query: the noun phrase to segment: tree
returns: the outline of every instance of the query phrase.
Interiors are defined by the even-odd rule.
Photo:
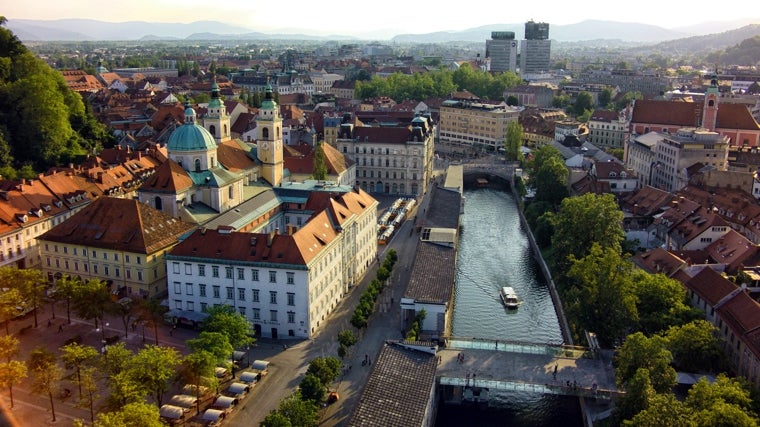
[[[318,180],[326,180],[327,178],[328,170],[326,165],[324,151],[322,146],[323,142],[318,142],[314,150],[313,169],[313,179]]]
[[[608,87],[604,87],[599,94],[597,100],[597,105],[601,108],[607,109],[612,99],[612,89]]]
[[[615,409],[615,415],[619,420],[629,419],[648,407],[651,400],[656,394],[651,384],[648,370],[644,368],[639,368],[634,375],[629,381],[626,387],[626,393],[621,398]]]
[[[28,366],[33,375],[32,390],[37,393],[41,393],[47,395],[50,404],[52,416],[52,422],[56,421],[55,407],[53,397],[59,388],[59,384],[63,376],[63,371],[58,365],[54,354],[40,347],[31,351]]]
[[[76,295],[77,290],[82,284],[81,280],[77,278],[64,275],[64,276],[56,280],[53,295],[53,301],[66,301],[67,323],[71,325],[71,305]]]
[[[572,107],[572,112],[577,116],[584,114],[588,110],[593,110],[594,104],[594,100],[592,95],[587,92],[583,91],[578,94],[574,103]]]
[[[123,427],[127,426],[134,427],[164,427],[165,425],[160,416],[159,408],[157,406],[143,402],[134,402],[125,405],[117,411],[98,414],[94,427]]]
[[[267,416],[260,424],[260,427],[292,427],[290,420],[284,415],[276,410],[272,410]]]
[[[671,352],[673,356],[674,364],[681,369],[689,372],[714,371],[723,365],[724,354],[716,337],[717,327],[704,320],[693,320],[692,322],[682,325],[674,325],[665,332],[666,346]]]
[[[681,283],[662,274],[651,274],[638,270],[633,275],[633,289],[636,296],[639,329],[647,335],[658,333],[672,326],[684,324],[700,313],[691,308],[687,303],[685,291]]]
[[[628,336],[615,357],[616,373],[616,381],[619,387],[627,387],[629,383],[640,367],[648,370],[652,386],[657,393],[666,393],[676,384],[676,372],[670,365],[673,356],[665,347],[665,340],[658,336],[647,338],[641,331]]]
[[[663,426],[676,427],[694,427],[697,425],[691,420],[692,415],[690,409],[680,401],[676,397],[673,393],[665,393],[663,394],[656,394],[649,399],[648,407],[635,415],[632,420],[624,421],[623,425],[627,426],[644,427],[659,427]]]
[[[99,386],[97,382],[96,374],[97,372],[96,367],[84,367],[78,373],[78,377],[76,382],[80,391],[80,398],[78,404],[80,406],[86,407],[90,413],[90,422],[94,424],[95,420],[94,404],[97,400],[99,396],[97,393],[99,390]],[[84,389],[84,395],[82,392]]]
[[[9,326],[10,320],[14,318],[18,313],[18,307],[23,305],[23,298],[20,292],[16,288],[11,288],[4,291],[0,289],[0,318],[5,324],[6,335],[10,335]]]
[[[162,305],[159,299],[150,298],[150,299],[139,300],[138,307],[139,316],[142,321],[152,325],[154,333],[155,345],[159,345],[158,334],[158,327],[164,319],[164,315],[168,310],[167,306]],[[144,328],[143,330],[143,339],[144,337]]]
[[[338,336],[338,340],[339,344],[343,345],[346,347],[351,347],[357,343],[358,339],[351,330],[346,329],[339,332]]]
[[[187,345],[195,352],[202,351],[208,352],[214,359],[215,363],[221,363],[230,357],[234,350],[228,339],[227,335],[220,332],[212,332],[202,331],[196,339],[191,339],[186,341]]]
[[[319,357],[311,361],[307,370],[307,374],[311,374],[318,378],[325,387],[326,387],[336,379],[340,373],[340,369],[342,364],[339,359],[331,356]]]
[[[230,344],[235,348],[241,348],[252,344],[256,341],[251,335],[251,328],[245,316],[236,311],[231,307],[224,305],[207,308],[207,312],[209,315],[203,323],[203,330],[207,332],[219,332],[227,336]]]
[[[0,360],[4,360],[10,362],[12,358],[18,354],[19,350],[19,340],[15,336],[7,335],[0,337]]]
[[[516,96],[512,95],[509,95],[506,100],[507,105],[510,106],[515,106],[519,105],[519,100]]]
[[[13,391],[13,384],[19,384],[27,375],[27,367],[24,362],[15,360],[10,360],[6,362],[0,362],[0,386],[9,389],[10,407],[14,408]]]
[[[707,412],[716,411],[716,406],[723,404],[734,406],[743,411],[752,411],[753,404],[748,387],[739,379],[730,378],[724,374],[719,374],[713,383],[708,382],[705,378],[701,378],[689,391],[685,403],[696,412]]]
[[[85,282],[76,288],[73,303],[73,307],[78,316],[84,319],[93,320],[96,328],[98,327],[98,322],[102,319],[111,300],[111,295],[105,283],[98,279],[90,279]]]
[[[325,386],[315,374],[307,373],[302,380],[299,385],[302,397],[307,400],[313,401],[315,403],[319,404],[324,398],[326,391]]]
[[[180,354],[173,348],[150,345],[140,350],[129,362],[127,366],[127,372],[129,377],[139,384],[143,385],[154,398],[160,407],[162,400],[163,395],[168,389],[168,383],[175,375],[176,369],[180,362]]]
[[[45,280],[41,271],[36,269],[20,269],[13,267],[3,267],[2,282],[7,284],[11,283],[11,286],[16,287],[20,291],[26,306],[33,309],[34,322],[34,326],[38,327],[38,321],[37,310],[41,305],[45,296]]]
[[[623,337],[627,329],[634,324],[637,316],[631,276],[634,267],[630,262],[623,260],[618,252],[611,248],[603,249],[598,243],[594,242],[587,256],[578,260],[571,254],[569,258],[572,264],[567,274],[567,281],[571,287],[565,291],[564,298],[568,306],[568,315],[574,319],[579,328],[595,331],[603,343],[610,344]]]
[[[196,401],[196,414],[200,413],[200,399],[201,381],[203,377],[213,377],[215,368],[217,361],[215,355],[208,351],[196,349],[194,352],[186,356],[182,361],[180,368],[180,375],[194,385]]]
[[[278,412],[288,419],[292,427],[312,427],[317,423],[318,417],[318,406],[311,401],[302,399],[300,393],[297,392],[280,402]]]
[[[623,213],[619,210],[613,194],[598,195],[589,193],[581,196],[564,199],[555,218],[554,225],[555,233],[552,239],[552,247],[554,251],[556,265],[561,275],[565,273],[569,264],[569,256],[573,255],[576,259],[581,259],[586,255],[594,243],[599,243],[602,249],[610,248],[619,253],[621,244],[625,237],[622,227]]]
[[[569,173],[568,169],[560,158],[552,157],[542,164],[532,177],[532,181],[536,191],[535,201],[545,201],[556,207],[566,198],[569,196],[568,183]]]
[[[522,125],[517,121],[510,121],[507,126],[507,134],[504,142],[505,158],[508,161],[517,161],[521,162],[524,160],[523,155],[521,150],[523,138],[523,132]]]
[[[79,386],[79,391],[80,399],[82,396],[82,380],[81,375],[82,369],[93,364],[99,355],[98,351],[94,347],[88,346],[83,346],[77,343],[71,343],[60,348],[62,352],[61,357],[64,363],[64,366],[68,369],[74,368],[77,378],[77,382]]]
[[[116,302],[112,302],[111,304],[107,304],[106,311],[119,316],[122,321],[123,326],[125,330],[125,338],[128,338],[129,324],[133,314],[134,308],[132,299],[128,298],[124,298]]]
[[[127,367],[128,363],[135,354],[127,348],[124,342],[119,342],[109,346],[107,356],[101,359],[101,367],[104,372],[104,375],[107,379],[124,371]]]

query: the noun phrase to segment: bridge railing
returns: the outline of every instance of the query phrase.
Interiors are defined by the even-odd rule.
[[[599,399],[608,400],[625,393],[615,390],[602,389],[593,386],[585,387],[574,385],[568,385],[560,383],[555,384],[549,383],[544,384],[515,381],[481,380],[466,379],[455,377],[438,377],[438,384],[463,387],[476,387],[488,389],[488,390],[533,392],[534,393],[578,396],[590,397]]]
[[[446,348],[487,350],[519,353],[528,354],[538,354],[554,356],[561,356],[571,358],[578,358],[586,356],[592,356],[591,352],[587,348],[579,346],[568,345],[561,343],[535,343],[515,341],[493,340],[487,339],[460,337],[448,337],[444,339],[444,344]]]

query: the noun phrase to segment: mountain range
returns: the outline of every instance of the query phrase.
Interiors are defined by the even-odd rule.
[[[168,23],[133,21],[117,23],[86,19],[34,20],[9,18],[6,25],[21,41],[87,41],[174,40],[381,40],[370,37],[365,39],[343,35],[294,34],[283,32],[267,33],[216,21],[198,21],[190,23]],[[550,38],[557,41],[616,40],[625,42],[654,43],[683,38],[717,33],[735,29],[760,20],[746,18],[730,21],[708,22],[698,25],[669,29],[647,24],[592,20],[566,25],[550,25]],[[435,32],[422,34],[400,34],[390,38],[390,42],[405,43],[482,42],[490,37],[491,31],[514,31],[517,40],[524,37],[524,23],[507,24],[492,24],[460,31]]]

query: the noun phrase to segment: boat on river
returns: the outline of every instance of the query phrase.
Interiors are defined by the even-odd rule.
[[[516,309],[521,303],[516,293],[512,287],[502,287],[500,292],[500,296],[503,303],[506,307],[512,309]]]

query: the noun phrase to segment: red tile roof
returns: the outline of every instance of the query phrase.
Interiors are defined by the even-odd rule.
[[[174,218],[135,200],[106,197],[101,197],[84,208],[62,223],[42,235],[39,239],[49,241],[137,253],[150,254],[174,244],[181,235],[193,229],[193,225]]]
[[[737,289],[736,285],[711,268],[705,266],[700,272],[683,284],[689,289],[692,290],[697,294],[711,306],[713,306],[732,292]]]
[[[193,181],[184,169],[177,163],[171,160],[168,160],[156,168],[156,172],[140,187],[140,190],[155,192],[160,192],[177,193],[188,189],[193,186]]]

